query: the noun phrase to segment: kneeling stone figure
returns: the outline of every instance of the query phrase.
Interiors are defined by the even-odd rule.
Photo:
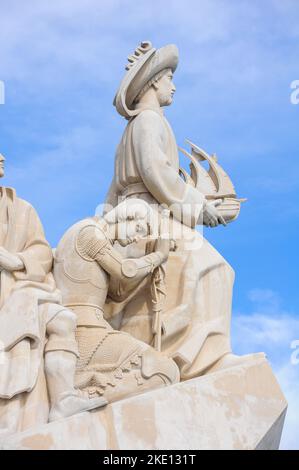
[[[179,382],[179,369],[173,360],[157,352],[150,346],[125,333],[113,329],[103,317],[103,309],[111,280],[118,285],[116,296],[123,298],[157,267],[166,261],[169,253],[169,240],[158,238],[155,252],[137,259],[124,259],[113,246],[116,239],[123,247],[148,235],[149,229],[148,217],[150,209],[146,202],[132,199],[119,205],[103,218],[99,217],[87,218],[73,225],[65,234],[59,243],[55,253],[54,276],[58,287],[62,293],[63,304],[75,312],[77,319],[77,328],[76,335],[80,356],[77,365],[75,384],[79,389],[88,392],[90,396],[102,395],[110,402],[151,389]]]

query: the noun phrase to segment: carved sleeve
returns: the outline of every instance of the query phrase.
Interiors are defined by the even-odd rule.
[[[43,282],[45,279],[47,274],[51,271],[53,259],[51,248],[45,238],[44,231],[40,220],[34,208],[28,204],[27,208],[28,212],[26,242],[23,249],[16,254],[20,257],[24,264],[24,271],[14,271],[14,277],[18,280],[29,280],[37,282]]]
[[[109,297],[118,302],[124,300],[132,290],[136,288],[147,276],[153,272],[156,267],[161,265],[163,261],[162,253],[156,252],[152,253],[143,257],[134,259],[130,258],[124,259],[115,249],[111,248],[110,256],[114,259],[112,263],[110,259],[102,259],[98,261],[110,275],[109,290]]]
[[[77,250],[83,258],[90,261],[94,260],[112,277],[119,280],[126,279],[133,281],[138,281],[144,278],[163,262],[162,254],[155,252],[140,258],[133,259],[129,258],[125,259],[121,255],[112,245],[103,230],[95,226],[88,226],[81,230],[77,240]]]
[[[125,259],[121,256],[121,254],[110,245],[104,252],[99,252],[96,257],[96,261],[102,266],[102,268],[114,278],[121,280],[122,279],[129,279],[133,281],[138,281],[143,279],[162,263],[163,258],[158,252],[152,253],[143,257],[134,259],[129,258]]]

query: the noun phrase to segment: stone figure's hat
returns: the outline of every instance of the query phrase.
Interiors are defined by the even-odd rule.
[[[114,100],[114,104],[119,114],[128,119],[137,114],[141,111],[132,109],[132,105],[134,100],[146,84],[157,74],[163,70],[169,68],[174,72],[178,63],[178,50],[176,46],[172,44],[168,45],[156,50],[149,41],[144,41],[138,46],[133,55],[128,57],[128,64],[126,67],[127,72],[124,77],[120,85]]]

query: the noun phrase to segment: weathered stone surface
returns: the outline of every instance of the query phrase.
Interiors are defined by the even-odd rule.
[[[271,449],[278,448],[287,404],[285,399],[268,363],[263,354],[257,354],[243,364],[198,378],[120,401],[112,404],[103,409],[89,413],[84,413],[9,437],[2,444],[2,449],[166,449]]]

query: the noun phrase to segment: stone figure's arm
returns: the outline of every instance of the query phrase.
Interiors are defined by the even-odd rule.
[[[43,282],[47,274],[51,271],[53,259],[51,248],[45,238],[43,227],[37,214],[33,207],[29,205],[28,212],[28,220],[26,238],[23,250],[15,254],[19,257],[23,264],[23,269],[15,272],[14,273],[15,278],[19,280],[29,280],[37,282]]]
[[[112,247],[108,248],[105,254],[97,254],[96,260],[103,268],[107,272],[114,278],[121,280],[126,279],[133,281],[139,281],[145,278],[148,274],[152,273],[155,268],[159,266],[165,261],[163,253],[158,251],[149,254],[140,258],[123,258],[119,252]]]
[[[117,281],[119,295],[133,286],[135,286],[156,268],[166,261],[169,251],[169,240],[161,240],[156,249],[156,251],[140,258],[124,258],[111,244],[104,233],[99,228],[92,226],[88,226],[81,231],[78,238],[77,249],[80,247],[80,254],[86,258],[94,260],[109,274],[113,281]]]
[[[0,271],[3,270],[10,272],[22,270],[24,269],[24,265],[20,257],[17,255],[8,251],[7,249],[1,246],[0,249]]]
[[[140,258],[123,258],[118,251],[111,247],[110,252],[106,257],[97,256],[97,261],[110,275],[109,296],[115,301],[121,301],[128,296],[130,292],[134,289],[149,275],[153,272],[155,268],[159,266],[166,261],[166,257],[162,251],[156,251]]]
[[[178,170],[171,165],[166,152],[167,142],[167,135],[165,125],[161,117],[154,111],[147,110],[142,112],[134,121],[133,134],[133,145],[136,157],[136,163],[141,176],[146,187],[159,203],[166,204],[173,214],[175,218],[181,221],[186,225],[194,227],[198,222],[199,217],[206,202],[204,196],[197,190],[186,183],[180,176]]]

